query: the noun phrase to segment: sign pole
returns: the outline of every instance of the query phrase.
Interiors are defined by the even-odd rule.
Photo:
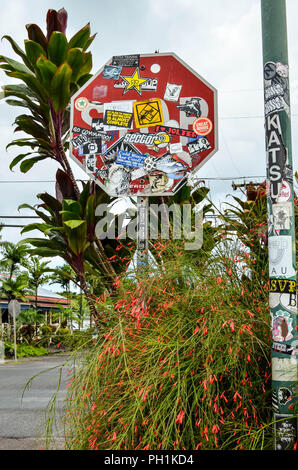
[[[14,302],[13,307],[13,316],[14,332],[14,358],[16,362],[17,360],[17,352],[16,335],[16,306]]]
[[[292,449],[297,441],[297,420],[294,416],[296,400],[298,346],[297,335],[296,255],[296,242],[293,179],[289,82],[286,11],[285,0],[261,0],[264,89],[264,102],[267,172],[268,241],[269,265],[269,294],[272,340],[272,405],[273,409],[275,450]]]
[[[14,357],[16,361],[17,359],[17,353],[16,334],[16,317],[19,315],[20,311],[20,306],[19,302],[15,299],[13,299],[9,302],[8,306],[8,310],[9,314],[13,317],[14,335]]]
[[[142,269],[148,265],[148,200],[149,198],[145,196],[137,196],[138,221],[137,244],[137,269]]]

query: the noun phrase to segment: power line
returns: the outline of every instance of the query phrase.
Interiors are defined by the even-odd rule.
[[[250,175],[246,176],[238,176],[218,177],[208,177],[200,176],[201,179],[208,180],[233,180],[239,179],[260,178],[265,178],[265,176],[263,175],[259,175],[257,176],[253,175]],[[1,179],[0,184],[9,184],[30,183],[45,183],[43,182],[52,183],[56,183],[56,180],[47,180],[49,181],[41,180],[37,181],[37,180],[32,181],[30,180],[6,180],[8,181],[2,180]],[[75,180],[77,181],[82,181],[87,182],[90,180],[82,180]]]

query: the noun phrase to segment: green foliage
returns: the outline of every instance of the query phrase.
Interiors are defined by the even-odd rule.
[[[37,357],[45,355],[49,354],[48,353],[48,352],[45,348],[41,347],[39,347],[27,344],[17,344],[17,358],[36,356]],[[14,356],[14,344],[9,342],[5,342],[4,344],[5,352],[5,356],[6,358],[10,358]]]
[[[10,170],[20,162],[20,170],[25,173],[31,169],[37,162],[51,157],[72,174],[64,152],[67,148],[65,137],[69,127],[69,104],[71,96],[91,77],[92,61],[91,53],[86,51],[96,35],[91,36],[89,23],[68,40],[66,36],[67,12],[63,9],[59,10],[49,10],[47,16],[47,35],[43,33],[39,26],[35,24],[26,25],[28,37],[24,42],[24,50],[8,35],[4,36],[21,60],[20,62],[0,54],[0,67],[8,77],[12,77],[18,80],[17,84],[3,86],[3,96],[11,106],[23,107],[28,114],[21,114],[15,118],[15,132],[25,132],[29,137],[14,140],[9,145],[30,147],[30,151],[24,154],[17,155],[10,164]]]
[[[266,448],[270,447],[271,402],[270,397],[270,323],[267,304],[256,290],[247,292],[227,276],[219,277],[215,269],[207,270],[188,259],[188,276],[185,275],[186,257],[182,255],[174,260],[164,262],[161,270],[148,273],[142,281],[127,280],[118,287],[118,295],[112,299],[99,299],[99,308],[103,318],[111,318],[108,329],[103,337],[99,335],[95,344],[85,356],[79,374],[73,375],[68,391],[69,405],[65,418],[67,432],[67,445],[69,449],[108,450],[133,450],[256,449],[265,448],[261,438],[266,437]],[[250,303],[254,294],[254,306]]]
[[[61,347],[65,347],[71,345],[70,330],[66,328],[59,328],[56,333],[56,334],[52,336],[52,343]]]

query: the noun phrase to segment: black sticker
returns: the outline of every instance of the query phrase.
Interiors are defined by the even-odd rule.
[[[100,138],[105,141],[110,141],[112,140],[112,136],[107,134],[103,131],[103,124],[102,127],[97,128],[95,123],[93,121],[97,121],[100,119],[94,118],[96,119],[92,119],[92,129],[88,129],[77,126],[72,127],[72,132],[75,133],[80,134],[72,140],[75,149],[79,146],[78,144],[75,148],[74,141],[79,143],[79,137],[82,138],[82,144],[85,143],[93,138]],[[102,118],[101,121],[102,123]]]
[[[195,132],[190,130],[177,128],[160,125],[159,125],[155,127],[155,132],[165,132],[171,135],[181,136],[191,138],[197,138],[198,136]]]
[[[294,280],[280,279],[270,279],[269,282],[269,291],[271,292],[284,293],[295,293],[296,291],[296,281]]]
[[[112,65],[114,66],[133,67],[139,67],[139,65],[140,55],[123,55],[121,56],[113,56],[112,59]]]
[[[199,140],[193,141],[187,144],[188,150],[191,156],[192,155],[197,154],[202,152],[203,151],[211,148],[211,146],[207,138],[206,137],[203,137],[199,138],[197,139]]]
[[[293,450],[293,447],[297,439],[297,425],[296,418],[289,415],[278,414],[274,414],[275,426],[275,435],[276,439],[275,446],[276,450]]]

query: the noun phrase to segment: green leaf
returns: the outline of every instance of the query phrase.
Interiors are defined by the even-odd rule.
[[[33,76],[33,74],[31,70],[25,65],[17,61],[7,57],[0,55],[0,62],[6,62],[9,66],[13,68],[14,71],[31,75]]]
[[[76,47],[81,48],[85,50],[85,49],[87,45],[90,41],[90,23],[88,23],[71,38],[69,42],[69,49]]]
[[[89,52],[84,54],[84,63],[82,67],[81,68],[80,73],[80,77],[85,75],[89,74],[92,68],[92,56],[91,52]]]
[[[72,73],[72,71],[69,65],[65,63],[58,68],[51,82],[50,93],[55,111],[58,112],[62,112],[66,108],[69,103],[70,99],[70,80]]]
[[[37,61],[40,56],[46,56],[46,53],[42,46],[36,42],[35,42],[31,40],[25,40],[25,46],[26,54],[31,64],[35,67]]]
[[[4,85],[3,89],[5,94],[5,96],[9,96],[14,95],[18,96],[18,93],[24,100],[24,95],[33,97],[35,96],[32,92],[29,87],[23,84],[14,85],[10,84],[8,85]]]
[[[6,151],[9,147],[14,146],[21,146],[19,147],[27,146],[32,148],[33,150],[36,146],[37,148],[39,144],[37,141],[30,138],[23,138],[21,139],[16,139],[8,144],[6,147]]]
[[[96,32],[94,35],[90,36],[84,47],[85,52],[90,46],[94,40],[97,34]]]
[[[86,224],[86,221],[84,220],[76,220],[72,219],[72,220],[65,221],[64,224],[66,225],[72,229],[73,229],[77,228],[83,224]]]
[[[81,72],[84,61],[84,55],[81,48],[73,48],[68,50],[67,57],[67,62],[71,68],[72,70],[71,82],[76,82],[79,76],[80,77],[83,73]]]
[[[18,206],[18,212],[20,209],[27,208],[28,208],[35,211],[35,208],[32,206],[26,203],[24,203]]]
[[[25,53],[20,47],[13,39],[13,38],[7,35],[5,35],[1,38],[4,39],[5,39],[9,41],[15,53],[21,57],[24,63],[27,67],[33,71],[33,70],[32,66]]]
[[[9,167],[9,168],[11,171],[16,164],[17,164],[23,159],[27,156],[30,155],[32,155],[32,152],[29,152],[25,154],[20,154],[16,157],[14,158]]]
[[[46,56],[41,56],[37,61],[36,66],[40,73],[42,82],[44,86],[48,89],[50,88],[51,82],[57,70],[57,66],[52,62],[45,57]]]
[[[39,156],[24,160],[20,165],[20,169],[22,173],[25,173],[29,171],[35,163],[36,163],[49,157],[42,155],[44,156]]]
[[[8,75],[12,77],[17,78],[23,81],[29,87],[31,91],[37,98],[39,100],[47,103],[48,101],[48,90],[44,88],[40,82],[35,76],[27,74],[28,73],[14,72],[9,72]]]
[[[37,230],[41,231],[43,234],[48,227],[49,229],[49,226],[45,224],[39,223],[30,223],[32,224],[27,224],[22,230],[22,234],[28,232],[28,231]]]
[[[26,115],[18,115],[15,120],[15,124],[24,132],[30,135],[31,135],[37,139],[42,139],[46,141],[47,138],[48,140],[48,135],[44,127],[35,122],[34,118],[32,116]]]
[[[66,37],[64,34],[58,31],[54,31],[51,35],[48,45],[48,57],[52,62],[58,66],[59,66],[65,62],[68,48],[68,45]]]

